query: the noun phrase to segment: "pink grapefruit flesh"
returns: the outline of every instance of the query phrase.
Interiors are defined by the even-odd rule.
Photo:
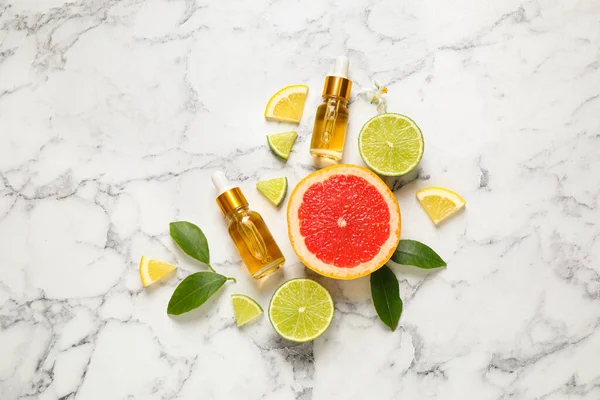
[[[336,165],[310,174],[297,185],[291,195],[287,213],[289,234],[292,245],[297,255],[309,268],[322,275],[339,279],[352,279],[369,274],[379,268],[388,261],[397,246],[400,237],[401,221],[399,206],[394,196],[385,183],[376,175],[365,168],[352,165]]]

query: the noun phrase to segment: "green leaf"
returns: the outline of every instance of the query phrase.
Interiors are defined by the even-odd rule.
[[[434,251],[426,245],[417,241],[411,240],[401,240],[397,248],[390,259],[399,264],[406,265],[410,265],[425,269],[430,269],[444,267],[448,264]]]
[[[388,326],[393,332],[398,324],[400,316],[402,312],[403,304],[399,294],[399,283],[393,271],[388,266],[384,266],[371,274],[370,278],[372,299],[377,313],[382,322]]]
[[[191,257],[205,264],[209,265],[210,261],[210,257],[207,239],[202,231],[198,226],[186,221],[170,222],[170,234],[173,239],[183,251]]]
[[[213,272],[197,272],[186,277],[176,288],[169,302],[168,306],[167,313],[173,315],[179,315],[183,313],[188,312],[202,305],[229,279],[224,276]]]

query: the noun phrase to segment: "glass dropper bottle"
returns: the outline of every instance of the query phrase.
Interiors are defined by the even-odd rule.
[[[218,171],[213,174],[212,181],[219,194],[215,200],[228,221],[228,232],[241,257],[243,262],[253,278],[258,279],[268,276],[284,265],[285,259],[283,255],[260,214],[249,209],[249,204],[239,187],[232,187],[228,182],[224,173]]]
[[[349,60],[344,56],[336,57],[333,73],[326,77],[323,92],[323,103],[317,107],[311,143],[310,153],[317,160],[316,164],[320,167],[339,163],[342,159],[348,123],[349,112],[347,107],[353,82],[348,79]]]

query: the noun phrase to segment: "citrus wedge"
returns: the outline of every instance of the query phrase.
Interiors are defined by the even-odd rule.
[[[168,275],[176,269],[176,266],[162,261],[152,259],[142,256],[140,262],[139,270],[140,276],[142,282],[144,287],[146,287],[162,279]]]
[[[280,205],[284,199],[286,195],[288,186],[288,182],[286,177],[281,177],[268,180],[262,181],[257,182],[256,186],[258,191],[262,194],[272,203],[276,206]]]
[[[307,342],[315,339],[325,332],[330,325],[334,315],[334,304],[330,294],[323,286],[312,280],[304,278],[300,279],[293,279],[283,283],[273,294],[268,311],[270,320],[276,332],[287,340],[298,342]]]
[[[275,93],[270,99],[267,104],[264,115],[267,120],[273,121],[299,123],[303,112],[304,106],[308,91],[308,86],[301,84],[287,86]]]
[[[430,187],[421,190],[416,193],[417,198],[432,221],[436,225],[452,215],[465,206],[466,202],[460,195],[450,190],[439,187]]]
[[[289,158],[293,145],[297,137],[297,133],[294,131],[289,131],[291,132],[286,132],[268,135],[267,134],[267,139],[270,149],[279,157],[285,160]]]
[[[424,150],[424,141],[421,131],[414,121],[404,115],[392,113],[383,113],[372,118],[364,124],[359,134],[359,150],[362,158],[366,165],[375,172],[384,176],[402,176],[413,170],[420,163]]]
[[[262,314],[263,310],[259,304],[254,300],[248,296],[240,294],[232,294],[231,298],[236,322],[237,326],[240,327],[253,320]]]

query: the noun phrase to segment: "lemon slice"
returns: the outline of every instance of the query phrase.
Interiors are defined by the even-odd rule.
[[[259,304],[254,300],[246,295],[238,294],[232,294],[231,298],[236,322],[237,326],[240,327],[253,320],[262,314],[263,310]]]
[[[437,225],[444,220],[452,215],[465,206],[466,202],[460,195],[450,190],[439,187],[431,187],[420,190],[416,194],[417,198],[434,224]]]
[[[160,280],[175,270],[177,266],[161,261],[152,259],[142,256],[140,262],[139,271],[140,273],[140,277],[144,287],[146,287]]]
[[[288,186],[288,182],[286,177],[281,177],[268,180],[262,181],[257,182],[256,186],[258,191],[262,194],[272,203],[276,206],[279,206],[284,199],[286,195]]]
[[[267,134],[267,139],[269,146],[274,153],[279,157],[285,160],[289,158],[293,145],[297,137],[297,133],[294,131],[289,131],[291,132],[286,132],[268,135]]]
[[[308,91],[308,86],[301,84],[294,85],[287,86],[275,93],[268,102],[265,111],[265,118],[271,121],[290,122],[298,124],[300,122],[304,107]]]

